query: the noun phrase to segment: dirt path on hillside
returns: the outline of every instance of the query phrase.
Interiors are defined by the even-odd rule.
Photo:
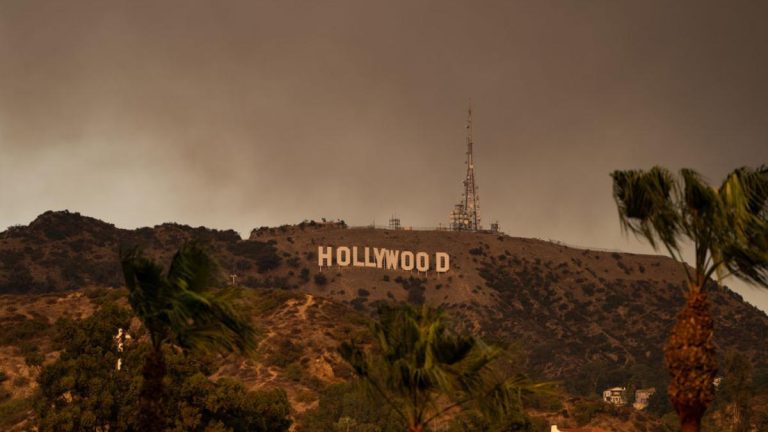
[[[306,294],[306,302],[302,305],[298,307],[297,314],[302,320],[306,320],[306,313],[307,309],[315,303],[314,296],[310,294]]]

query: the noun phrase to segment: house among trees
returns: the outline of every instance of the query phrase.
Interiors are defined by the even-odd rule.
[[[618,406],[622,406],[627,403],[626,392],[626,387],[613,387],[603,391],[603,400],[608,403],[614,405]]]
[[[633,406],[636,410],[641,410],[645,409],[648,405],[650,397],[657,392],[655,388],[651,387],[651,388],[640,389],[636,390],[635,395]]]
[[[603,401],[616,406],[625,406],[628,402],[627,395],[627,389],[624,387],[613,387],[603,391]],[[655,388],[651,387],[649,388],[639,389],[635,391],[632,407],[638,410],[643,410],[648,406],[650,397],[657,392]]]

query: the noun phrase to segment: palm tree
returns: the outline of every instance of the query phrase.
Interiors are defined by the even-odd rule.
[[[548,384],[533,384],[520,374],[506,380],[499,377],[492,365],[503,354],[500,349],[485,344],[477,338],[458,335],[448,330],[442,312],[423,306],[419,309],[404,305],[400,308],[385,308],[380,311],[380,320],[373,324],[374,348],[367,352],[354,343],[343,343],[339,351],[343,359],[348,362],[374,398],[391,408],[406,425],[408,432],[423,432],[429,424],[448,415],[467,410],[483,414],[489,418],[502,418],[521,406],[523,393],[539,392],[547,388]]]
[[[713,324],[705,288],[711,277],[716,275],[720,280],[731,275],[763,287],[768,287],[768,167],[762,166],[756,169],[740,168],[729,174],[718,189],[711,187],[694,170],[682,169],[678,178],[664,168],[656,167],[649,170],[614,171],[611,175],[613,182],[613,192],[623,230],[644,238],[655,248],[663,246],[674,259],[681,263],[687,277],[688,291],[686,304],[679,314],[665,347],[665,361],[671,377],[668,393],[680,419],[683,432],[699,431],[701,419],[714,396],[713,381],[717,372],[717,362],[713,334]],[[683,258],[684,242],[691,243],[695,259],[692,267],[686,264]]]
[[[172,344],[184,349],[206,352],[219,351],[231,351],[247,352],[255,347],[255,334],[251,324],[238,313],[236,307],[239,291],[233,287],[222,289],[209,289],[218,282],[218,268],[215,262],[198,243],[187,243],[180,248],[173,258],[169,269],[166,273],[161,266],[145,256],[137,249],[121,251],[121,261],[127,287],[129,291],[129,303],[149,334],[151,345],[142,370],[143,380],[140,392],[139,423],[143,431],[151,432],[164,430],[165,418],[163,378],[166,374],[166,365],[163,353],[163,345]]]

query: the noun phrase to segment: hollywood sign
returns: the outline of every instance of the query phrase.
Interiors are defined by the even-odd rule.
[[[432,269],[438,273],[444,273],[450,270],[450,258],[448,253],[438,251],[434,255],[434,267],[432,267],[432,257],[430,253],[394,250],[384,248],[366,247],[359,248],[355,246],[351,247],[341,246],[335,248],[330,246],[318,246],[318,267],[329,267],[335,265],[344,267],[348,266],[410,271],[427,272]]]

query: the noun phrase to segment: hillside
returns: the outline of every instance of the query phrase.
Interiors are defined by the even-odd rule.
[[[358,311],[379,301],[424,302],[449,309],[464,317],[466,326],[499,339],[540,341],[529,347],[533,364],[555,378],[585,362],[603,360],[619,364],[638,363],[659,364],[664,337],[683,301],[683,274],[678,264],[663,256],[614,253],[576,249],[545,241],[481,233],[417,231],[348,228],[334,223],[312,223],[254,230],[248,240],[241,240],[237,233],[170,224],[127,231],[95,219],[68,212],[47,212],[25,227],[17,227],[0,234],[0,293],[40,293],[95,287],[118,287],[123,285],[117,257],[119,246],[140,246],[165,261],[183,241],[195,238],[209,243],[226,273],[236,274],[238,283],[251,287],[292,289],[354,306]],[[713,287],[711,291],[719,345],[723,351],[733,349],[745,352],[756,365],[764,365],[768,353],[763,340],[768,332],[768,316],[742,301],[739,295],[724,287]],[[428,252],[445,251],[451,255],[451,270],[445,274],[408,272],[373,268],[340,267],[318,268],[316,247],[321,246],[363,246]],[[314,276],[323,273],[328,283],[316,284]]]
[[[28,226],[14,227],[0,234],[0,295],[0,316],[6,325],[15,319],[52,323],[60,315],[88,316],[94,300],[108,296],[106,288],[120,288],[123,282],[116,254],[120,247],[140,246],[164,261],[186,240],[198,239],[208,244],[227,274],[235,274],[237,283],[254,289],[254,316],[263,331],[259,361],[233,360],[223,363],[217,375],[237,376],[252,389],[277,383],[286,388],[299,413],[317,406],[317,394],[324,385],[345,380],[350,375],[334,350],[338,343],[351,335],[364,333],[366,317],[378,302],[405,301],[444,307],[459,325],[496,342],[518,345],[527,355],[527,368],[543,377],[561,380],[572,395],[593,395],[607,386],[621,385],[631,378],[643,386],[663,387],[662,346],[683,299],[683,275],[678,263],[661,256],[616,253],[577,249],[550,242],[485,233],[389,230],[346,227],[337,223],[303,223],[299,225],[256,229],[246,241],[233,231],[221,231],[171,224],[125,231],[107,223],[70,212],[46,212]],[[766,369],[768,317],[728,288],[713,285],[710,290],[719,352],[740,351],[746,355],[756,369]],[[443,274],[356,267],[318,267],[317,246],[351,246],[448,253],[451,259],[450,271]],[[34,371],[25,371],[21,355],[9,347],[0,347],[0,365],[12,375],[33,378]],[[257,306],[272,298],[267,309]]]

